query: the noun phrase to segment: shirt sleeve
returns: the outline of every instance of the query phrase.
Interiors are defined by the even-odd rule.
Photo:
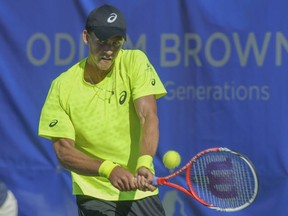
[[[132,74],[131,78],[132,77],[131,81],[132,85],[132,94],[133,100],[134,100],[140,97],[150,95],[154,95],[157,99],[163,96],[167,93],[165,88],[154,68],[147,57],[142,51],[138,50],[136,50],[134,55],[132,59],[133,64],[132,69],[133,67]]]
[[[73,125],[67,112],[67,107],[65,107],[65,100],[67,99],[60,95],[67,95],[67,91],[61,86],[61,82],[59,80],[55,79],[52,83],[50,88],[45,102],[42,109],[40,117],[39,126],[38,132],[39,136],[50,139],[55,138],[67,138],[75,140],[75,131]]]

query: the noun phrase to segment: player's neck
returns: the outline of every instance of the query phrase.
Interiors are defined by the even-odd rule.
[[[96,84],[102,81],[112,69],[113,65],[107,70],[101,70],[96,66],[89,63],[89,61],[87,61],[85,65],[84,74],[84,79],[88,82],[92,84]]]

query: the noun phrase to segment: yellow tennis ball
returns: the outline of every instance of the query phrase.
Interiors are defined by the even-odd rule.
[[[162,159],[164,166],[169,169],[173,169],[179,166],[181,162],[181,157],[179,153],[173,150],[169,150],[171,151],[167,151],[164,155]]]

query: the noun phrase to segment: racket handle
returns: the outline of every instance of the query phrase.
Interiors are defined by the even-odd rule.
[[[157,186],[158,184],[157,179],[158,181],[158,177],[154,176],[152,183],[153,186]]]

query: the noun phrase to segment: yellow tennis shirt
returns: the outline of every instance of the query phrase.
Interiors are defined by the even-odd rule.
[[[117,163],[135,173],[136,163],[139,156],[140,124],[133,103],[135,99],[148,95],[155,95],[157,99],[167,93],[155,70],[144,53],[139,50],[120,50],[114,64],[113,69],[100,83],[93,85],[84,80],[84,72],[85,64],[87,59],[84,59],[73,66],[68,70],[57,77],[52,83],[40,116],[39,129],[39,135],[46,138],[50,139],[54,137],[63,138],[68,138],[74,140],[76,148],[94,158],[112,161]],[[106,200],[134,200],[157,194],[157,190],[153,192],[143,192],[138,190],[127,192],[121,192],[113,186],[106,178],[97,176],[95,177],[81,175],[71,172],[73,184],[73,194],[82,194]]]

